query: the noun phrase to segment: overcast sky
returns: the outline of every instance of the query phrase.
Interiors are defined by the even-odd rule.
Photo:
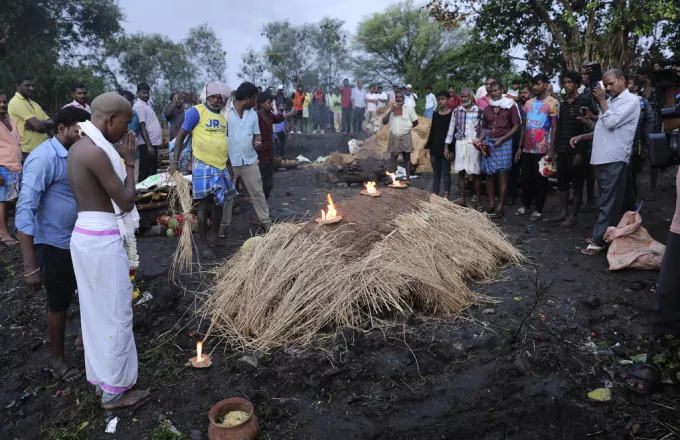
[[[250,46],[259,51],[267,41],[260,34],[263,26],[266,22],[287,19],[294,25],[318,21],[327,16],[344,20],[346,30],[354,33],[358,23],[366,16],[383,10],[396,0],[344,0],[340,2],[327,3],[314,0],[198,0],[191,1],[166,0],[118,0],[126,16],[124,27],[127,32],[162,33],[177,41],[183,39],[190,28],[206,23],[212,27],[220,38],[227,53],[227,71],[229,84],[234,88],[238,81],[237,74],[241,64],[240,57]]]

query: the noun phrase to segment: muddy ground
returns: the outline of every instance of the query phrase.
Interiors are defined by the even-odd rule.
[[[605,255],[587,259],[578,252],[591,232],[594,212],[586,212],[576,227],[566,229],[543,222],[529,225],[527,219],[508,215],[498,223],[535,265],[503,270],[495,283],[475,286],[477,291],[495,297],[498,303],[475,308],[459,319],[428,319],[420,316],[398,317],[395,327],[365,332],[347,329],[330,336],[322,350],[282,349],[258,356],[257,367],[239,360],[244,354],[209,339],[204,350],[213,352],[214,365],[203,372],[184,367],[207,324],[195,321],[196,296],[210,281],[208,274],[170,283],[167,271],[176,240],[164,237],[140,237],[138,244],[141,262],[137,283],[154,295],[153,301],[135,307],[135,333],[140,361],[139,386],[152,389],[151,400],[136,408],[108,414],[98,407],[93,388],[83,379],[67,384],[56,382],[50,374],[44,294],[29,292],[21,282],[21,258],[18,248],[4,248],[0,259],[0,439],[174,439],[164,424],[168,419],[181,433],[183,439],[206,438],[209,407],[229,396],[245,396],[254,403],[261,429],[258,439],[334,440],[365,439],[415,440],[424,439],[674,439],[680,431],[678,391],[668,386],[651,398],[632,397],[621,385],[619,361],[644,351],[644,341],[653,306],[657,272],[628,271],[609,273]],[[317,187],[313,168],[276,173],[270,207],[272,215],[283,219],[317,213],[329,188]],[[665,242],[675,203],[674,172],[664,174],[658,199],[642,206],[643,223],[657,240]],[[218,254],[227,259],[252,233],[248,225],[252,210],[248,204],[243,209]],[[74,347],[80,324],[77,300],[70,310],[67,334],[68,360],[83,370],[83,353]],[[588,400],[587,391],[608,385],[613,387],[614,400],[605,404]],[[343,198],[356,194],[358,188],[330,188],[340,210]],[[615,355],[590,353],[582,347],[590,338],[602,352],[619,342]],[[115,434],[104,434],[106,422],[112,415],[120,418]],[[518,334],[519,323],[535,303],[537,289],[542,298]],[[308,150],[331,139],[309,136],[305,140]],[[413,180],[416,187],[428,188],[432,176],[425,174]],[[546,214],[556,214],[557,195],[550,194]],[[593,295],[601,301],[595,308],[585,302]]]

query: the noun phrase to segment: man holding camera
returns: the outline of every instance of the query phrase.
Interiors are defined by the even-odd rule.
[[[581,142],[593,139],[593,148],[591,162],[595,169],[596,180],[600,191],[598,202],[598,217],[594,226],[592,241],[582,253],[588,256],[597,255],[606,248],[604,237],[607,227],[617,224],[623,213],[627,174],[640,111],[639,99],[628,91],[626,78],[620,69],[611,69],[602,76],[605,89],[599,87],[593,88],[593,97],[599,105],[602,112],[596,124],[594,132],[573,137],[569,143],[575,148]]]

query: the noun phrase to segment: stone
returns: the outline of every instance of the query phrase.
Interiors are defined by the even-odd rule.
[[[243,356],[236,361],[236,366],[245,371],[249,371],[258,368],[259,364],[257,359],[252,356]]]
[[[346,183],[338,183],[337,186],[339,188],[347,188],[348,186],[348,184]]]
[[[585,302],[589,307],[593,309],[598,307],[599,305],[600,307],[601,302],[600,298],[594,295],[586,299]]]
[[[497,311],[493,308],[486,308],[488,309],[484,309],[482,313],[485,314],[495,314],[496,312]]]

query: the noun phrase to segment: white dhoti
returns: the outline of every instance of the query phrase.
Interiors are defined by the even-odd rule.
[[[477,175],[481,175],[481,152],[474,147],[473,140],[456,140],[455,147],[455,155],[454,170],[456,174],[464,171],[468,174]]]
[[[87,380],[91,383],[99,386],[108,393],[120,394],[134,386],[137,380],[138,366],[137,355],[133,332],[133,316],[132,305],[133,287],[129,277],[130,265],[116,218],[113,213],[97,212],[79,212],[70,243],[71,254],[78,287],[78,291]]]

